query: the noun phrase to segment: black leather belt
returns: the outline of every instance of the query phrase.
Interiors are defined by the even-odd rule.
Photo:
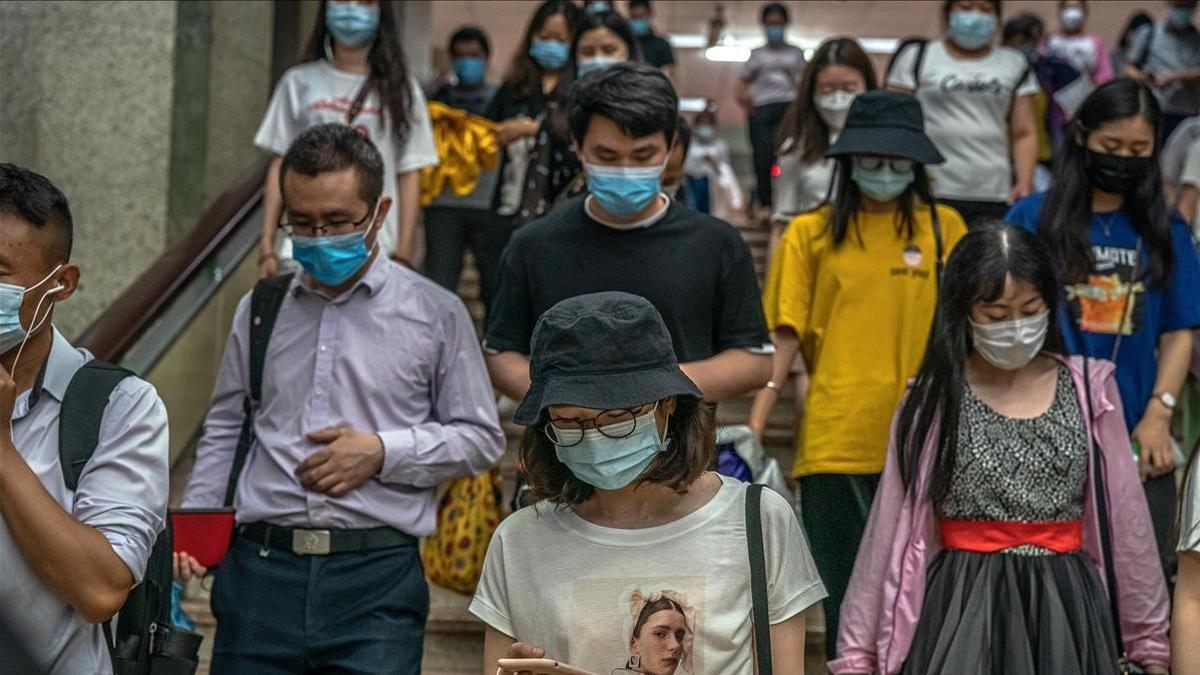
[[[289,551],[297,555],[327,555],[341,553],[360,552],[405,546],[415,546],[418,538],[389,527],[381,527],[365,529],[310,529],[283,527],[261,522],[240,525],[237,531],[240,536],[265,547]]]

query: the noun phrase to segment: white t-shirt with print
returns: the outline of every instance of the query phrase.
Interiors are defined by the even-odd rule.
[[[1013,185],[1008,119],[1014,96],[1013,90],[1022,74],[1027,74],[1017,89],[1016,96],[1037,94],[1039,88],[1023,54],[1008,47],[993,47],[984,58],[963,60],[951,57],[941,39],[927,43],[918,85],[913,80],[913,67],[919,51],[919,44],[909,45],[899,54],[887,80],[889,86],[915,91],[924,113],[926,132],[947,161],[929,168],[934,179],[933,192],[939,198],[984,201],[1006,201]]]
[[[753,672],[751,600],[744,505],[747,485],[723,476],[721,487],[708,504],[672,523],[636,530],[602,527],[582,519],[571,510],[544,502],[518,511],[501,523],[489,547],[482,578],[469,610],[498,632],[545,648],[547,656],[604,675],[622,671],[636,654],[646,672],[711,675]],[[764,489],[762,511],[771,624],[780,623],[800,613],[826,596],[797,518],[785,498]],[[633,628],[649,602],[653,603],[637,636]]]
[[[284,155],[293,140],[306,129],[319,124],[334,122],[345,124],[348,111],[366,79],[365,75],[350,73],[336,69],[327,60],[317,60],[294,66],[283,75],[276,87],[254,141],[255,145],[277,155]],[[379,237],[381,250],[389,255],[394,252],[398,239],[398,214],[401,208],[396,199],[396,174],[439,164],[425,98],[417,81],[410,77],[411,104],[409,133],[402,145],[393,134],[390,120],[381,116],[381,108],[377,91],[372,90],[352,125],[373,141],[382,156],[385,176],[383,194],[391,198],[393,203]]]

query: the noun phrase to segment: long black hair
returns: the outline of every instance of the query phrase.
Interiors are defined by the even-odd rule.
[[[913,490],[927,436],[937,430],[936,449],[930,494],[936,504],[945,497],[955,471],[960,413],[966,381],[966,361],[973,348],[969,318],[975,303],[993,301],[1003,294],[1007,278],[1030,283],[1041,295],[1049,311],[1049,325],[1043,351],[1063,353],[1063,343],[1059,333],[1057,315],[1059,280],[1050,255],[1035,235],[1023,229],[1002,225],[985,227],[969,232],[955,247],[946,264],[934,319],[922,364],[912,387],[901,406],[895,438],[902,478],[906,486]]]
[[[368,52],[369,77],[381,103],[381,107],[390,119],[393,132],[401,143],[407,138],[411,124],[411,106],[413,99],[406,61],[400,46],[400,33],[393,3],[384,1],[378,3],[379,21],[377,35]],[[325,18],[328,0],[322,0],[318,11],[314,28],[308,47],[308,61],[317,61],[326,58],[326,46],[334,39],[327,27]]]
[[[827,201],[831,207],[826,227],[836,246],[840,246],[848,236],[852,224],[856,224],[856,218],[862,206],[861,192],[851,177],[853,160],[853,155],[843,155],[836,158],[835,174]],[[898,198],[899,206],[896,223],[897,231],[903,233],[908,240],[913,238],[915,224],[914,215],[915,209],[935,204],[931,191],[929,178],[924,164],[913,162],[914,180]]]
[[[567,24],[568,33],[573,33],[584,12],[571,0],[545,0],[534,13],[527,27],[524,35],[514,55],[505,77],[504,83],[515,90],[519,97],[528,97],[540,93],[542,89],[541,77],[543,70],[529,54],[533,39],[551,17],[562,14]]]
[[[797,97],[789,107],[780,125],[779,140],[783,144],[789,137],[794,141],[787,152],[799,152],[802,161],[809,163],[820,161],[830,144],[830,129],[818,112],[814,100],[817,77],[824,67],[832,65],[843,65],[854,69],[860,73],[864,80],[864,91],[871,91],[877,88],[875,72],[868,56],[855,39],[848,37],[834,37],[826,40],[820,44],[805,70],[798,88]]]
[[[1052,183],[1046,195],[1038,223],[1038,232],[1062,267],[1061,273],[1068,282],[1085,281],[1095,265],[1090,234],[1092,215],[1093,187],[1086,173],[1088,135],[1108,123],[1140,115],[1150,124],[1156,138],[1160,120],[1160,107],[1148,88],[1130,78],[1117,78],[1095,89],[1080,106],[1068,127],[1066,139],[1055,160]],[[1158,146],[1156,141],[1149,166],[1136,190],[1125,195],[1122,208],[1131,220],[1135,230],[1142,239],[1148,260],[1145,277],[1155,284],[1162,284],[1169,278],[1174,260],[1166,202],[1163,195]]]
[[[568,61],[551,96],[551,105],[553,109],[549,119],[549,128],[556,141],[567,143],[570,139],[567,115],[567,102],[570,90],[578,79],[578,64],[577,51],[582,37],[588,32],[599,29],[607,29],[616,35],[626,46],[629,62],[642,62],[640,43],[633,33],[628,21],[619,13],[612,11],[595,13],[585,13],[575,28],[570,46]]]

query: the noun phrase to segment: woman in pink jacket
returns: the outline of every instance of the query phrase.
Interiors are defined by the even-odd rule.
[[[938,674],[980,673],[1082,675],[1117,673],[1119,659],[1127,658],[1151,673],[1165,673],[1169,660],[1166,586],[1156,567],[1157,556],[1148,510],[1137,475],[1110,362],[1063,357],[1056,321],[1058,285],[1052,261],[1034,235],[1011,226],[972,231],[961,241],[947,261],[937,315],[924,363],[896,417],[885,468],[841,612],[837,659],[829,664],[833,673]]]

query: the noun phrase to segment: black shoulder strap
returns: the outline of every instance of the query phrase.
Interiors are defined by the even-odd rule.
[[[920,75],[922,68],[928,45],[928,41],[921,41],[918,43],[916,59],[914,59],[913,72],[912,71],[914,85],[913,86],[913,95],[915,95],[920,86]]]
[[[227,487],[224,504],[231,507],[239,478],[254,440],[253,427],[253,413],[261,398],[264,367],[267,350],[274,325],[294,274],[286,274],[260,280],[253,289],[251,296],[249,371],[250,394],[243,399],[244,420],[227,482]]]
[[[1094,478],[1093,487],[1099,523],[1101,546],[1107,584],[1114,635],[1123,661],[1127,660],[1120,622],[1117,584],[1112,546],[1112,534],[1107,491],[1106,487],[1104,459],[1094,440],[1094,431],[1088,435],[1088,446],[1091,452]],[[1085,425],[1090,431],[1093,423],[1092,399],[1089,368],[1089,357],[1083,356],[1083,375],[1085,395]]]
[[[1139,70],[1143,70],[1147,64],[1151,51],[1151,46],[1157,29],[1157,25],[1152,23],[1147,26],[1148,33],[1145,44],[1139,56],[1134,60],[1134,64]]]
[[[764,486],[760,484],[752,484],[747,487],[745,515],[749,554],[755,655],[758,675],[773,675],[765,554],[761,515],[761,499]]]
[[[131,371],[106,362],[93,360],[87,363],[75,373],[64,396],[59,422],[59,450],[61,467],[67,488],[73,492],[77,489],[79,478],[97,446],[104,413],[112,393],[122,380],[133,375]]]
[[[1009,112],[1011,112],[1019,95],[1019,91],[1025,80],[1030,74],[1033,66],[1027,62],[1026,65],[1018,77],[1013,87],[1009,103]]]

